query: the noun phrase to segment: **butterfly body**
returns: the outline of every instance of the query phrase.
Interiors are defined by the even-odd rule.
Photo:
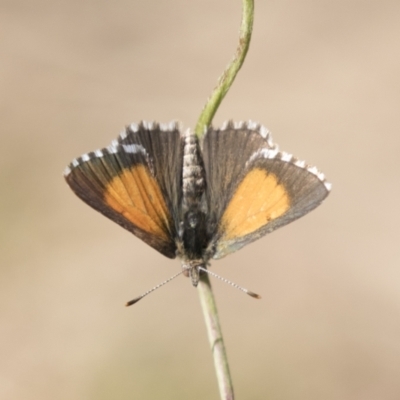
[[[197,286],[199,279],[199,272],[198,267],[205,268],[209,257],[206,250],[209,240],[207,229],[207,205],[205,199],[206,179],[203,161],[197,137],[187,129],[183,136],[183,158],[182,181],[182,209],[180,225],[177,241],[177,255],[182,259],[182,267],[191,278],[193,286]]]
[[[72,161],[64,173],[67,183],[82,200],[169,258],[181,257],[183,267],[195,287],[199,279],[199,267],[206,268],[209,260],[221,258],[272,231],[304,215],[319,205],[329,193],[330,187],[323,174],[287,153],[280,152],[266,129],[258,124],[250,121],[245,123],[226,122],[220,129],[209,128],[200,142],[189,130],[182,134],[177,123],[161,124],[143,122],[128,126],[109,147],[86,154]]]

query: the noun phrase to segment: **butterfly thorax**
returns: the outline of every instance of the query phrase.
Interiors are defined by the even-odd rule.
[[[182,195],[181,220],[179,236],[178,253],[182,260],[182,267],[191,278],[194,286],[197,286],[199,278],[199,272],[198,267],[205,267],[207,261],[204,256],[205,250],[209,241],[207,234],[206,208],[204,198],[204,194],[206,186],[205,171],[198,140],[194,134],[187,131],[184,136],[183,141]]]

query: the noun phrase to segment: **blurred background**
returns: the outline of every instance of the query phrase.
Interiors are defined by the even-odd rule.
[[[180,262],[165,258],[79,200],[66,185],[61,174],[68,163],[81,154],[108,145],[126,124],[144,119],[165,122],[175,119],[192,128],[208,95],[236,49],[242,2],[229,0],[135,0],[97,1],[0,0],[0,216],[1,220],[0,283],[0,398],[12,400],[217,399],[219,395],[198,296],[187,278],[179,278],[129,309],[123,304],[180,270]],[[400,54],[400,1],[365,1],[257,1],[253,39],[246,62],[214,120],[215,126],[230,118],[237,120],[253,119],[268,126],[280,148],[320,168],[333,184],[333,191],[324,204],[304,218],[212,265],[214,271],[262,295],[262,301],[254,300],[218,281],[213,281],[237,399],[391,400],[400,398],[400,251],[399,247]]]

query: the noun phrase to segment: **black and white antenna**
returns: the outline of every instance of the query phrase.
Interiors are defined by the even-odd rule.
[[[197,267],[201,270],[216,278],[217,278],[226,283],[234,287],[235,288],[240,290],[252,297],[257,299],[261,299],[261,296],[251,291],[232,282],[227,279],[220,276],[202,267]]]
[[[252,297],[257,299],[261,299],[261,296],[243,287],[238,285],[233,282],[214,273],[210,271],[205,268],[199,266],[195,267],[202,271],[238,289]],[[157,289],[163,286],[171,281],[186,271],[187,270],[183,270],[168,279],[155,286],[141,295],[129,301],[125,304],[127,307],[132,305],[136,303],[143,298]]]
[[[176,274],[168,279],[155,286],[151,289],[147,291],[141,295],[129,301],[125,304],[127,307],[132,305],[136,303],[144,297],[151,293],[157,289],[163,286],[177,277],[183,273],[185,271],[180,271],[180,272]]]

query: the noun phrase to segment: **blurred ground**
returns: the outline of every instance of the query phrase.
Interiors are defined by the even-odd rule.
[[[9,400],[218,399],[217,386],[197,294],[185,278],[178,279],[128,310],[122,304],[178,271],[180,262],[168,260],[79,201],[65,184],[61,174],[70,159],[109,143],[125,124],[143,119],[167,122],[175,118],[192,127],[207,96],[235,50],[241,10],[240,1],[154,1],[44,1],[1,0],[0,5],[0,216],[1,220],[0,287],[0,398]],[[257,1],[253,41],[245,65],[215,119],[216,126],[227,118],[257,120],[268,126],[281,148],[319,167],[333,184],[333,192],[323,205],[307,217],[212,265],[216,272],[263,295],[262,301],[256,301],[219,282],[213,282],[238,399],[392,400],[400,398],[400,256],[399,243],[400,57],[400,3],[396,1],[286,1]]]

